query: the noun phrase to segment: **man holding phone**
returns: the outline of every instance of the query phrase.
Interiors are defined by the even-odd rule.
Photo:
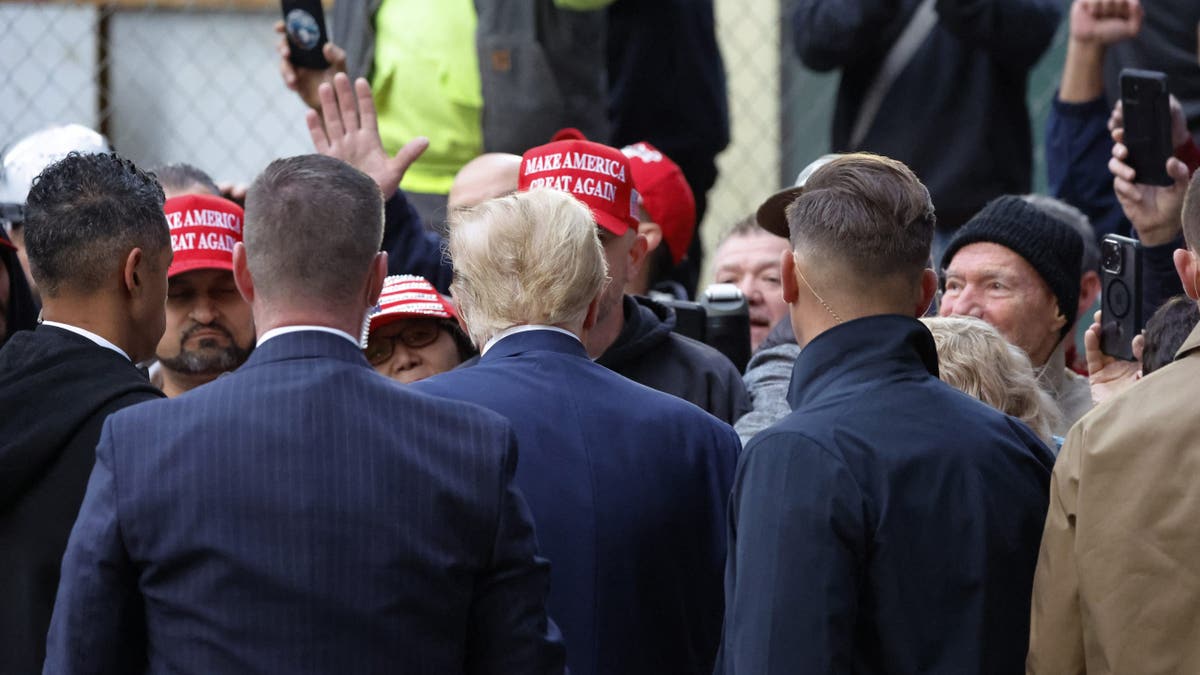
[[[281,73],[285,83],[313,109],[319,109],[318,86],[340,72],[369,78],[375,92],[383,145],[392,153],[418,135],[430,138],[429,148],[405,175],[401,186],[425,223],[437,227],[446,217],[446,198],[455,175],[466,163],[484,152],[520,153],[545,142],[549,130],[575,126],[594,138],[607,139],[604,13],[597,12],[614,0],[539,0],[527,2],[403,2],[399,0],[367,0],[335,3],[330,17],[331,41],[320,48],[328,69],[297,62],[288,41],[280,41]],[[319,14],[320,3],[284,0],[285,16],[293,6],[306,5],[311,14]],[[288,22],[280,22],[275,30],[285,33]]]
[[[1173,363],[1145,378],[1136,386],[1101,404],[1070,431],[1053,473],[1048,514],[1035,577],[1030,646],[1025,672],[1036,675],[1065,673],[1200,672],[1200,625],[1196,620],[1200,589],[1195,583],[1195,560],[1200,551],[1200,531],[1192,526],[1200,510],[1200,466],[1196,464],[1200,426],[1193,412],[1200,385],[1200,328],[1192,330]],[[1191,300],[1200,299],[1200,177],[1193,177],[1186,193],[1181,224],[1187,248],[1173,254],[1179,279]]]
[[[1170,188],[1138,184],[1133,170],[1127,165],[1128,151],[1112,146],[1113,134],[1121,147],[1124,122],[1119,114],[1110,119],[1111,109],[1105,97],[1104,72],[1105,59],[1112,47],[1132,40],[1141,33],[1145,13],[1139,0],[1076,0],[1071,5],[1069,38],[1060,88],[1050,108],[1046,131],[1048,193],[1081,209],[1091,221],[1099,238],[1109,233],[1138,238],[1143,250],[1142,299],[1147,316],[1164,300],[1181,292],[1172,259],[1173,251],[1181,245],[1178,215],[1188,175],[1187,168],[1195,169],[1200,154],[1191,141],[1182,107],[1171,98],[1171,135],[1176,157],[1165,169],[1175,182]]]

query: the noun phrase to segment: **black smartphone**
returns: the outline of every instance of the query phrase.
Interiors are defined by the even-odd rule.
[[[1123,69],[1120,75],[1121,98],[1124,122],[1124,142],[1129,151],[1126,162],[1136,173],[1135,182],[1148,185],[1169,186],[1174,182],[1167,172],[1166,163],[1172,154],[1171,121],[1167,75],[1161,72],[1131,69]]]
[[[1142,255],[1141,246],[1135,239],[1109,234],[1101,240],[1101,278],[1102,282],[1101,309],[1102,313],[1101,336],[1101,350],[1106,354],[1124,360],[1136,360],[1132,348],[1132,340],[1143,330],[1142,303]]]
[[[290,51],[290,62],[297,67],[320,70],[328,68],[330,64],[323,55],[323,48],[328,39],[323,7],[320,0],[282,0],[282,9],[285,28]]]

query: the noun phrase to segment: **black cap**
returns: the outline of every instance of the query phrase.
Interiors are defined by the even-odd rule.
[[[1061,330],[1062,337],[1072,329],[1076,318],[1080,288],[1080,270],[1083,252],[1083,239],[1075,229],[1018,196],[1005,195],[991,201],[956,233],[942,256],[941,268],[946,270],[959,249],[974,243],[993,243],[1006,247],[1027,261],[1045,281],[1057,299],[1059,310],[1068,320]]]
[[[776,193],[763,202],[759,207],[756,213],[757,223],[764,229],[773,234],[790,240],[790,233],[785,209],[792,204],[804,191],[803,186],[787,188]]]

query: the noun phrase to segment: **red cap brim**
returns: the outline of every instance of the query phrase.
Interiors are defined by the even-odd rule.
[[[170,278],[186,272],[202,269],[208,269],[223,270],[231,272],[233,271],[232,261],[228,260],[210,259],[192,259],[176,263],[174,263],[169,267],[167,276]]]
[[[598,226],[602,227],[617,236],[622,236],[631,228],[636,229],[638,226],[638,222],[632,218],[626,220],[600,209],[590,208],[592,215]]]

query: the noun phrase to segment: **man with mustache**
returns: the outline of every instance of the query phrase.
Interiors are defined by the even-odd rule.
[[[242,240],[243,210],[233,202],[212,195],[189,194],[167,199],[164,208],[170,228],[174,260],[168,272],[169,285],[166,306],[166,329],[155,353],[161,367],[161,388],[168,397],[175,397],[239,367],[248,357],[254,346],[255,330],[249,306],[237,291],[232,272],[232,247]]]

